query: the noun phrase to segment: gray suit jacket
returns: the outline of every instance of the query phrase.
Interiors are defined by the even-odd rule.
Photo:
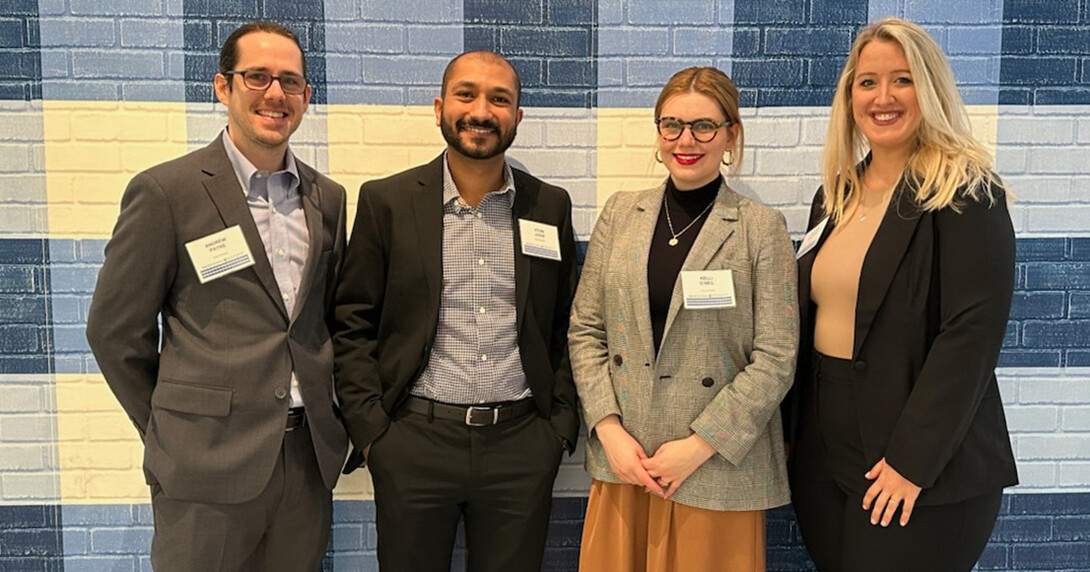
[[[287,314],[259,233],[219,137],[209,146],[136,175],[124,193],[119,218],[109,242],[88,317],[87,337],[103,375],[145,442],[144,471],[149,484],[158,484],[168,497],[202,502],[237,503],[255,498],[269,481],[284,438],[291,370],[296,371],[308,416],[309,428],[325,486],[334,487],[346,453],[347,439],[332,397],[333,356],[327,321],[332,311],[333,292],[345,245],[345,190],[297,160],[310,246],[293,315]],[[184,244],[238,224],[257,264],[201,285]]]
[[[787,504],[789,497],[779,403],[792,384],[798,337],[795,259],[782,214],[735,193],[725,183],[681,270],[732,270],[736,300],[735,308],[692,310],[683,309],[680,275],[675,287],[657,360],[654,353],[647,284],[647,259],[666,184],[646,191],[617,193],[609,199],[594,229],[574,304],[569,335],[573,371],[588,429],[610,414],[618,414],[625,428],[651,456],[661,444],[697,433],[718,451],[680,486],[671,498],[679,503],[714,510],[759,510]],[[586,468],[593,478],[609,482],[621,482],[611,471],[600,442],[591,430],[586,453]]]

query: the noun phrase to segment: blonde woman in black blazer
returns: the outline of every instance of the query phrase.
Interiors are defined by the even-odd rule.
[[[919,26],[900,19],[887,19],[863,29],[856,40],[837,86],[825,149],[824,184],[813,201],[808,234],[799,250],[801,344],[795,385],[786,403],[793,499],[803,538],[820,571],[970,571],[986,544],[997,516],[1003,488],[1017,483],[1017,477],[994,370],[1005,331],[1014,281],[1014,238],[1003,188],[990,168],[990,155],[973,137],[948,64],[935,42]]]

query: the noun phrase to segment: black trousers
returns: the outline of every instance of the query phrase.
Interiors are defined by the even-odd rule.
[[[368,460],[374,486],[377,516],[378,558],[382,572],[449,572],[458,522],[464,520],[468,572],[527,572],[541,569],[549,520],[553,485],[564,448],[545,419],[533,412],[493,426],[472,427],[457,421],[430,418],[426,415],[407,412],[403,408],[394,415],[389,429],[373,443]]]
[[[915,507],[910,522],[903,528],[899,524],[900,509],[888,527],[870,524],[870,510],[862,510],[862,498],[870,484],[862,475],[872,467],[864,457],[849,361],[815,354],[812,364],[810,391],[802,409],[799,437],[792,455],[791,478],[793,503],[802,536],[813,561],[821,572],[859,572],[879,570],[886,572],[969,572],[977,562],[992,532],[1001,503],[1002,491],[982,491],[980,496],[955,503]]]

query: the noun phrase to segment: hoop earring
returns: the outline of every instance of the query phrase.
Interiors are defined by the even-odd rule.
[[[656,149],[654,154],[655,158],[655,159],[658,163],[662,163],[662,160],[660,154],[660,150]]]
[[[722,162],[723,165],[730,166],[733,162],[733,150],[727,150],[723,159]]]

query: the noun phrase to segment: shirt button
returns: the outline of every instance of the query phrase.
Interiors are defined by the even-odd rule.
[[[486,308],[482,307],[478,309],[480,314],[485,314],[486,312]]]
[[[482,258],[478,260],[478,264],[480,265],[484,265],[485,264],[485,260]]]
[[[714,383],[714,379],[709,377],[707,377],[702,380],[702,385],[707,388],[713,387]]]
[[[290,295],[288,293],[282,292],[282,298],[285,302],[286,301],[290,298]]]
[[[478,212],[475,213],[476,218],[480,219],[482,217],[482,213]]]
[[[481,361],[487,361],[487,355],[481,355]]]
[[[285,256],[285,252],[284,249],[280,248],[282,249],[278,249],[277,253],[279,257],[283,258]]]
[[[278,399],[284,399],[288,394],[287,390],[283,387],[277,387],[274,392],[274,396]]]

